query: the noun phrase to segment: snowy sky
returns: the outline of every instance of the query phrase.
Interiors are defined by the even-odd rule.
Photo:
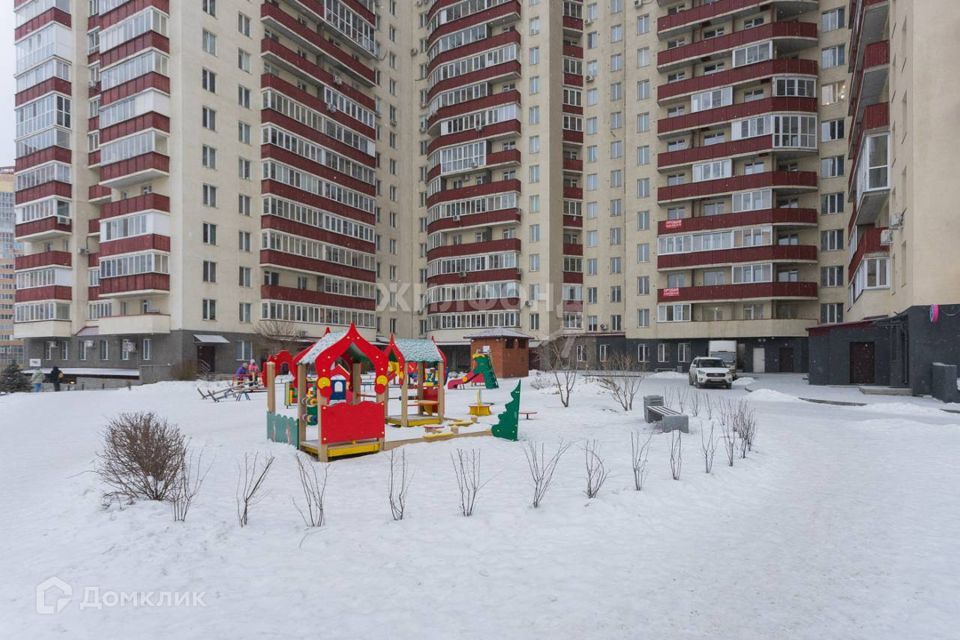
[[[0,49],[0,115],[0,166],[12,165],[14,161],[14,102],[15,84],[14,80],[15,66],[15,50],[13,45],[14,15],[8,5],[0,14],[0,32],[4,35]]]

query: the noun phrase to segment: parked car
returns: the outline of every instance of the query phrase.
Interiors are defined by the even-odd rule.
[[[722,386],[728,389],[732,388],[733,376],[727,364],[722,359],[713,357],[698,357],[693,359],[688,372],[688,383],[699,388],[705,386]]]

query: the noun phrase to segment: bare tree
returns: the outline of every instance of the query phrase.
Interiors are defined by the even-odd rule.
[[[542,502],[548,490],[560,459],[570,446],[561,441],[556,452],[548,460],[545,455],[545,445],[540,444],[539,452],[536,443],[529,441],[524,450],[534,488],[532,506],[537,509]]]
[[[701,425],[700,433],[701,435],[701,449],[704,457],[705,469],[705,473],[711,473],[714,461],[717,442],[714,433],[715,425],[711,419],[709,435],[707,435],[706,429]]]
[[[480,450],[472,450],[468,453],[458,448],[455,456],[451,453],[451,458],[453,463],[460,495],[460,509],[463,516],[468,517],[472,516],[479,491],[485,486],[488,481],[481,481]]]
[[[671,440],[670,463],[673,480],[679,480],[681,475],[682,463],[682,442],[681,431],[677,430],[671,432]]]
[[[321,527],[325,521],[324,499],[329,470],[329,464],[321,464],[322,472],[318,472],[318,466],[313,464],[312,460],[305,463],[305,457],[297,454],[296,458],[299,478],[305,501],[305,507],[301,508],[295,499],[291,498],[295,507],[308,527]]]
[[[599,385],[618,402],[624,411],[632,411],[633,403],[643,380],[643,373],[635,368],[635,364],[632,357],[624,351],[616,351],[609,355],[600,366],[601,372],[598,378]]]
[[[646,440],[641,442],[641,434],[638,432],[631,432],[631,440],[632,466],[636,491],[642,490],[647,472],[647,459],[649,451],[649,447],[654,433],[649,434]]]
[[[169,498],[172,506],[174,520],[178,522],[185,521],[193,500],[198,493],[212,464],[203,469],[203,449],[196,453],[190,451],[183,459]]]
[[[255,331],[259,338],[259,341],[268,352],[275,353],[285,349],[295,350],[304,333],[296,328],[295,324],[289,321],[277,319],[260,320],[255,327]]]
[[[410,482],[412,481],[412,474],[408,476],[408,468],[405,456],[405,450],[401,450],[399,465],[397,465],[395,456],[396,450],[391,450],[390,455],[389,482],[388,489],[389,501],[393,520],[398,521],[404,519],[406,504],[406,497]]]
[[[585,492],[588,498],[595,498],[598,494],[608,476],[608,472],[598,452],[599,447],[596,440],[588,440],[584,446],[586,475],[586,488]]]
[[[166,500],[175,489],[186,454],[185,438],[178,428],[151,412],[122,413],[108,423],[104,435],[104,449],[97,454],[98,460],[97,474],[110,489],[103,495],[106,503],[116,500],[131,502],[139,498],[159,501]]]
[[[238,480],[236,496],[238,521],[242,528],[248,524],[250,507],[259,502],[262,495],[261,491],[266,478],[275,460],[273,456],[264,459],[261,467],[258,453],[251,458],[250,454],[245,454],[242,463],[238,463]]]
[[[582,364],[578,358],[578,339],[572,335],[565,337],[558,337],[542,343],[539,349],[540,366],[551,374],[563,408],[569,407],[572,393],[576,383]]]

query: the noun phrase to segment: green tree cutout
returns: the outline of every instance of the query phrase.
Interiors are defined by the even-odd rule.
[[[0,375],[0,392],[10,393],[30,391],[31,387],[29,382],[26,376],[20,368],[18,364],[14,362],[4,368]]]
[[[493,436],[513,441],[518,441],[518,429],[521,385],[519,381],[515,388],[511,393],[511,400],[508,401],[503,412],[499,414],[497,424],[493,426],[491,431]]]

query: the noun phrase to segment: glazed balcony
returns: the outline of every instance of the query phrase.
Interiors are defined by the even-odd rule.
[[[59,162],[67,164],[72,164],[72,152],[70,149],[58,146],[54,146],[44,148],[24,156],[16,158],[15,163],[15,170],[19,172],[32,167],[49,162]]]
[[[260,265],[277,267],[296,271],[336,276],[369,282],[376,282],[376,272],[360,268],[327,261],[269,249],[260,249]]]
[[[745,247],[707,251],[698,251],[676,254],[658,255],[657,268],[661,270],[681,270],[755,262],[792,263],[817,262],[817,247],[806,245],[765,245],[767,246]]]
[[[669,303],[737,301],[759,299],[786,299],[790,300],[817,299],[818,291],[818,283],[810,282],[771,282],[767,283],[736,284],[658,289],[658,302]]]
[[[100,144],[102,145],[108,142],[140,132],[152,129],[166,133],[170,133],[170,120],[169,116],[155,112],[151,112],[123,121],[105,128],[100,131]]]
[[[369,109],[376,109],[376,104],[374,99],[349,85],[337,79],[333,74],[311,61],[307,57],[299,55],[279,42],[269,38],[262,38],[261,43],[261,53],[265,61],[276,64],[295,76],[308,78],[315,82],[330,86]]]
[[[786,56],[815,45],[818,37],[818,25],[814,23],[788,22],[773,22],[756,27],[705,40],[695,42],[670,49],[661,50],[657,56],[657,67],[662,70],[698,61],[704,58],[726,53],[743,46],[773,39],[777,55]]]
[[[755,12],[776,5],[777,9],[785,16],[799,14],[817,9],[817,0],[719,0],[709,4],[704,4],[669,15],[660,17],[657,22],[658,33],[661,38],[699,27],[704,22],[722,21],[730,18]]]
[[[512,119],[486,125],[478,129],[472,128],[454,133],[433,138],[428,145],[428,154],[443,147],[481,140],[495,140],[517,136],[521,131],[521,122],[517,119]]]
[[[134,275],[106,278],[100,277],[99,293],[100,297],[112,297],[132,295],[162,294],[170,291],[170,275],[160,273],[147,273]]]
[[[129,185],[161,179],[169,176],[170,168],[170,157],[162,154],[152,152],[100,167],[100,173],[101,185],[111,188],[122,188]]]
[[[771,113],[795,112],[799,113],[816,114],[818,110],[817,98],[783,97],[769,97],[762,99],[665,118],[658,120],[658,136],[674,135],[680,132],[709,127],[739,119]]]
[[[520,0],[513,0],[502,4],[484,9],[438,26],[428,35],[428,48],[440,37],[473,26],[481,24],[488,24],[492,26],[498,26],[508,24],[519,19],[521,10]]]
[[[853,190],[865,135],[889,129],[890,124],[889,103],[884,102],[871,105],[864,109],[862,119],[854,123],[851,129],[849,155],[852,162],[848,182],[848,187]]]
[[[735,68],[711,74],[699,76],[658,86],[658,102],[690,95],[711,89],[727,86],[735,86],[768,78],[777,75],[807,75],[815,78],[818,73],[818,64],[815,60],[799,59],[775,59]]]
[[[259,294],[264,302],[269,301],[297,302],[322,306],[346,308],[372,311],[376,310],[376,301],[371,299],[335,294],[319,291],[271,285],[261,285]]]
[[[428,250],[427,255],[427,260],[482,254],[499,251],[515,251],[519,252],[521,249],[521,240],[518,238],[511,238],[507,239],[501,239],[478,242],[444,245]]]
[[[511,310],[515,310],[519,308],[521,302],[519,298],[513,297],[508,297],[504,298],[491,298],[468,300],[455,300],[432,303],[426,307],[427,314],[455,313],[462,313],[480,311]]]
[[[148,31],[109,50],[100,52],[100,61],[102,69],[112,65],[136,54],[150,49],[154,49],[166,53],[170,53],[170,41],[168,37],[154,31]]]
[[[436,113],[430,116],[428,120],[428,126],[430,131],[443,120],[477,111],[481,111],[508,104],[520,104],[520,93],[516,90],[511,90],[490,95],[439,109]]]
[[[18,41],[52,23],[58,23],[68,28],[72,28],[72,20],[70,14],[56,7],[55,6],[32,18],[20,26],[16,27],[14,35],[14,41]]]
[[[757,174],[735,176],[727,178],[662,187],[658,189],[658,201],[663,203],[717,196],[745,190],[769,188],[799,191],[816,190],[818,186],[818,174],[814,172],[771,171]]]
[[[520,34],[516,31],[508,31],[448,50],[435,56],[427,65],[427,73],[431,72],[438,66],[458,59],[467,57],[510,44],[520,44]]]
[[[22,204],[28,202],[53,196],[57,196],[67,199],[72,199],[72,184],[58,181],[51,181],[23,189],[17,190],[15,194],[15,200],[16,204]]]
[[[890,56],[890,50],[889,41],[885,40],[867,45],[864,50],[862,60],[857,65],[852,74],[853,82],[850,95],[848,115],[854,116],[854,121],[860,118],[863,108],[876,103],[883,98],[888,83]]]
[[[733,158],[774,151],[772,135],[767,135],[711,145],[696,147],[657,154],[658,169],[663,170],[685,166],[708,160],[724,158]],[[816,153],[816,149],[812,149],[812,153]]]
[[[69,81],[58,77],[52,77],[16,93],[14,101],[17,107],[36,99],[48,93],[59,93],[70,96],[72,92],[72,86]]]
[[[15,295],[15,302],[19,303],[26,302],[33,302],[47,300],[53,300],[68,301],[72,300],[72,290],[70,286],[50,285],[16,290]]]
[[[520,276],[519,270],[515,268],[508,268],[504,269],[494,269],[456,273],[440,274],[428,277],[427,282],[428,286],[477,283],[480,282],[495,282],[519,280]]]
[[[72,264],[72,253],[65,251],[57,251],[51,250],[27,255],[15,256],[15,269],[20,270],[31,269],[43,267],[56,266],[70,267]]]
[[[848,266],[848,278],[851,283],[863,259],[868,256],[876,254],[884,254],[889,253],[889,246],[882,243],[881,238],[886,229],[878,227],[869,227],[861,231],[858,239],[856,251],[852,257]]]
[[[169,236],[157,234],[147,234],[143,235],[101,242],[99,247],[98,258],[102,259],[110,256],[151,250],[156,251],[169,252],[171,247],[171,240]]]
[[[17,224],[15,228],[15,235],[18,241],[39,242],[54,241],[67,238],[72,235],[72,221],[70,217],[53,215],[48,217]]]
[[[776,208],[763,210],[738,212],[711,216],[703,216],[671,220],[658,221],[658,235],[664,235],[733,228],[743,226],[768,225],[786,227],[805,227],[818,225],[818,211],[814,209],[790,208]]]
[[[351,54],[328,40],[322,33],[312,30],[276,5],[264,2],[261,6],[261,19],[265,26],[313,49],[314,53],[318,52],[326,57],[334,64],[352,77],[365,83],[369,86],[373,86],[377,80],[375,70]]]
[[[169,15],[170,11],[169,6],[169,0],[135,0],[122,3],[104,13],[97,15],[97,21],[96,26],[102,29],[105,29],[130,17],[146,8],[151,7],[155,8]]]
[[[101,106],[103,107],[149,89],[155,89],[164,93],[170,94],[170,78],[155,72],[150,72],[104,91],[101,96]]]
[[[439,192],[429,197],[427,203],[428,207],[444,202],[476,198],[478,197],[501,193],[515,192],[519,193],[521,188],[521,184],[519,180],[514,179],[512,180],[504,180],[486,183],[478,185],[471,185],[455,189],[451,189]]]
[[[102,206],[100,212],[100,217],[104,219],[134,213],[148,211],[154,211],[166,213],[170,213],[170,200],[168,196],[163,195],[156,193],[150,193],[106,203]]]
[[[375,128],[361,122],[340,109],[334,110],[329,109],[325,101],[272,74],[261,74],[260,79],[262,89],[270,88],[308,107],[326,115],[330,119],[371,139],[377,137]],[[376,164],[375,157],[325,134],[279,112],[269,108],[261,109],[262,123],[272,123],[309,139],[313,139],[339,153],[373,168]]]
[[[499,64],[469,72],[455,77],[445,79],[438,82],[429,89],[427,95],[428,100],[432,100],[438,93],[462,86],[483,82],[490,82],[521,78],[521,64],[519,60],[511,60]]]
[[[329,230],[302,223],[282,217],[270,214],[263,214],[260,219],[261,229],[272,229],[292,235],[315,240],[357,251],[374,254],[376,250],[375,243],[350,236],[339,234]]]
[[[439,219],[429,223],[426,231],[430,233],[455,229],[467,229],[479,227],[487,227],[502,224],[514,224],[520,222],[520,214],[517,208],[505,209]]]
[[[88,201],[92,204],[100,204],[109,200],[112,192],[110,188],[97,184],[95,185],[91,185],[88,189]]]
[[[851,46],[849,54],[851,60],[856,60],[860,49],[874,42],[888,39],[887,24],[889,9],[889,0],[851,0],[849,10],[852,29],[850,39]]]

